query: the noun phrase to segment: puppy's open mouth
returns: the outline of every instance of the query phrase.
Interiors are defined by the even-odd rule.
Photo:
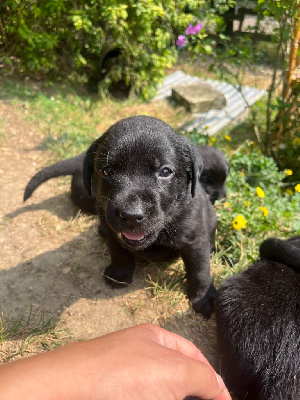
[[[120,238],[120,239],[129,244],[135,246],[139,246],[146,242],[147,240],[151,235],[138,232],[122,232],[118,234]]]

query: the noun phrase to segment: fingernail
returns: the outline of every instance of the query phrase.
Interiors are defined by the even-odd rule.
[[[221,376],[217,374],[216,375],[216,376],[218,383],[220,389],[222,390],[226,387],[225,386],[224,382]]]

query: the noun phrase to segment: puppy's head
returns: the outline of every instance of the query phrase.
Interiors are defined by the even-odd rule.
[[[200,177],[200,182],[206,192],[209,196],[211,203],[214,204],[216,200],[225,200],[226,196],[226,187],[225,183],[229,171],[229,167],[224,154],[219,150],[214,147],[210,146],[199,146],[198,149],[200,155],[203,159],[203,170]]]
[[[202,169],[201,162],[195,155],[193,145],[184,137],[176,133],[169,125],[153,117],[141,116],[136,116],[119,121],[91,145],[87,153],[84,164],[84,179],[87,190],[90,194],[92,188],[99,203],[104,217],[108,225],[115,235],[117,240],[126,248],[134,250],[143,250],[156,240],[161,230],[168,227],[175,215],[179,213],[183,204],[194,196],[198,179]]]

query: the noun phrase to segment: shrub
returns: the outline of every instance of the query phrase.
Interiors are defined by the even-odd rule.
[[[103,79],[102,86],[103,91],[113,82],[122,82],[134,92],[148,99],[154,92],[154,88],[164,76],[166,68],[171,67],[177,58],[175,43],[176,35],[194,20],[194,13],[204,4],[204,0],[167,0],[162,3],[157,0],[141,1],[125,0],[104,0],[100,2],[96,0],[83,1],[59,0],[47,0],[40,2],[29,0],[5,0],[0,3],[0,49],[6,62],[19,61],[18,70],[27,73],[69,74],[72,70],[83,73],[88,77],[93,76],[98,80]]]
[[[234,37],[223,35],[227,30],[222,17],[216,18],[213,25],[210,18],[202,19],[203,25],[202,35],[197,35],[195,31],[186,32],[186,36],[181,35],[180,40],[177,44],[180,50],[183,46],[192,57],[210,53],[211,68],[223,80],[227,80],[239,90],[245,84],[249,71],[256,76],[261,75],[262,67],[267,64],[271,72],[266,96],[258,105],[250,108],[250,119],[260,147],[264,154],[273,157],[280,169],[293,168],[294,174],[290,181],[300,181],[300,174],[298,166],[300,161],[300,103],[299,62],[298,64],[300,28],[299,16],[300,8],[299,0],[274,1],[270,0],[259,0],[255,2],[249,2],[256,6],[254,10],[257,15],[256,27],[248,28],[248,32],[235,32]],[[265,18],[270,18],[268,22],[272,28],[272,38],[265,36]],[[206,38],[205,30],[214,31],[214,40]],[[261,40],[272,40],[269,43]]]
[[[248,140],[240,149],[228,157],[231,170],[228,177],[227,186],[228,197],[226,203],[219,203],[216,208],[219,222],[219,231],[222,244],[225,248],[232,247],[234,241],[242,239],[246,242],[252,238],[259,242],[270,236],[281,236],[300,234],[300,218],[299,214],[300,204],[300,194],[296,187],[292,190],[285,190],[284,179],[290,171],[279,171],[275,162],[272,158],[264,156]],[[237,258],[237,253],[232,255]]]
[[[221,143],[220,135],[209,138],[191,131],[190,137],[195,143],[200,144],[208,143],[216,146],[225,152],[230,166],[230,170],[227,180],[227,198],[225,202],[216,202],[215,207],[218,219],[217,244],[220,252],[217,258],[225,254],[228,259],[234,262],[234,266],[224,267],[224,263],[220,264],[218,271],[214,273],[216,282],[220,283],[224,277],[230,274],[239,272],[249,264],[257,259],[259,244],[269,236],[285,237],[300,234],[300,185],[295,184],[292,189],[286,186],[285,179],[293,170],[280,171],[273,158],[263,155],[259,148],[254,142],[247,140],[236,148],[231,144],[225,148]]]

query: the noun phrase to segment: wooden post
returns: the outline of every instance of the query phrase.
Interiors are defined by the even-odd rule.
[[[298,10],[298,17],[296,17],[294,21],[294,25],[291,40],[291,45],[289,57],[289,67],[287,77],[287,83],[283,97],[286,101],[290,93],[291,88],[292,90],[293,79],[295,75],[295,70],[299,65],[299,58],[297,58],[297,54],[298,50],[300,47],[300,5],[299,3]]]
[[[294,20],[294,24],[291,37],[291,41],[289,57],[289,65],[286,78],[286,83],[284,86],[282,96],[284,101],[288,101],[290,95],[292,91],[293,84],[297,82],[296,71],[299,66],[299,57],[297,57],[298,50],[300,47],[300,3],[298,6],[298,14]],[[278,129],[273,136],[273,140],[274,138],[277,142],[282,132],[283,128],[281,120],[285,110],[280,110],[275,120],[279,121],[279,125]],[[296,78],[296,82],[294,81]]]

